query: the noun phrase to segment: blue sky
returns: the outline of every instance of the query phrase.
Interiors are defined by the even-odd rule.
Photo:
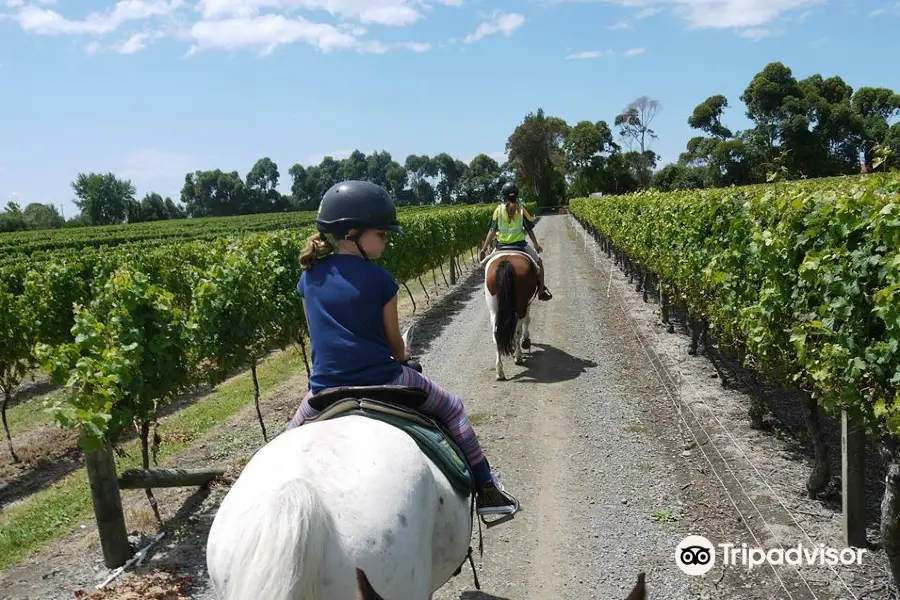
[[[467,161],[482,151],[502,159],[506,139],[526,113],[540,108],[573,124],[581,119],[611,121],[628,102],[643,94],[660,101],[662,107],[652,125],[660,137],[652,145],[666,163],[675,160],[694,132],[685,123],[694,106],[710,95],[724,93],[731,103],[724,122],[735,130],[748,125],[739,96],[755,73],[774,60],[785,62],[799,79],[817,73],[842,76],[852,87],[883,86],[900,91],[900,73],[888,58],[899,55],[900,0],[881,0],[370,0],[0,0],[0,202],[52,202],[69,217],[76,213],[70,182],[82,171],[114,172],[135,182],[139,199],[150,190],[178,199],[186,172],[217,167],[245,175],[257,159],[267,155],[278,163],[283,191],[289,191],[288,169],[293,163],[315,164],[326,154],[341,158],[357,147],[366,153],[386,149],[401,163],[408,154],[448,153]]]

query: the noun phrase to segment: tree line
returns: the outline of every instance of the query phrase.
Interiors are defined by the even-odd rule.
[[[346,158],[340,160],[327,155],[318,165],[306,166],[296,162],[288,171],[291,184],[290,193],[284,194],[277,190],[281,175],[276,163],[269,157],[260,158],[243,179],[237,171],[205,170],[186,174],[179,201],[151,192],[137,202],[133,183],[112,173],[80,173],[72,185],[75,196],[74,202],[81,212],[67,221],[62,218],[54,206],[32,203],[23,212],[12,202],[0,217],[0,231],[130,223],[185,218],[228,216],[280,212],[316,210],[324,192],[336,182],[347,179],[361,179],[374,182],[387,188],[400,206],[443,204],[473,204],[494,201],[504,183],[513,176],[498,161],[485,154],[480,154],[467,163],[444,153],[431,157],[426,155],[408,155],[401,166],[386,150],[369,154],[356,150]],[[40,221],[17,216],[31,213],[48,215]]]
[[[823,177],[897,168],[900,162],[900,95],[885,87],[862,87],[855,90],[838,76],[812,75],[799,81],[785,64],[773,61],[753,77],[740,98],[753,125],[744,131],[732,131],[722,120],[729,101],[725,95],[713,95],[698,104],[686,121],[702,135],[691,137],[679,159],[656,170],[660,157],[650,147],[658,137],[651,124],[661,109],[660,101],[643,96],[633,101],[609,122],[583,120],[571,125],[562,118],[545,114],[542,109],[527,114],[506,141],[507,162],[501,163],[482,153],[467,163],[447,154],[407,156],[401,165],[386,150],[366,154],[358,150],[342,160],[327,156],[317,165],[306,166],[296,163],[288,169],[291,185],[288,195],[277,190],[281,175],[277,164],[266,156],[258,160],[244,178],[236,171],[209,170],[187,173],[178,202],[151,192],[137,202],[133,184],[110,173],[80,173],[72,185],[80,213],[66,222],[52,205],[29,204],[24,211],[12,202],[0,216],[0,231],[305,210],[315,210],[323,193],[337,181],[353,178],[370,180],[388,189],[399,205],[492,202],[505,181],[516,180],[524,198],[543,206],[554,206],[592,193],[621,194],[649,188],[670,190],[763,183],[775,177],[791,179]]]
[[[713,95],[700,103],[686,119],[689,126],[705,134],[692,137],[678,160],[655,171],[659,157],[649,146],[658,137],[651,124],[661,108],[659,101],[643,96],[628,104],[612,121],[581,121],[573,125],[540,110],[528,114],[507,141],[508,167],[525,193],[541,205],[557,205],[560,198],[584,197],[592,193],[621,194],[648,188],[673,190],[763,183],[777,177],[783,179],[818,178],[897,168],[900,164],[900,122],[893,122],[900,114],[900,95],[887,88],[861,87],[855,91],[839,76],[825,78],[818,73],[797,81],[789,67],[774,61],[754,76],[740,97],[752,126],[742,131],[733,131],[721,120],[729,103],[725,95]]]

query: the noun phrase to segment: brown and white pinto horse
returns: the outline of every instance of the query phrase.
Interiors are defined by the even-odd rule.
[[[515,249],[500,247],[486,259],[484,292],[491,319],[492,333],[496,349],[496,380],[505,380],[501,356],[514,356],[516,365],[522,365],[521,350],[530,348],[530,333],[528,328],[530,320],[529,309],[538,289],[538,266],[526,252]]]

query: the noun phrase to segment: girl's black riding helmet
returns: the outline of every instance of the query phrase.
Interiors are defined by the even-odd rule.
[[[358,229],[356,234],[347,238],[355,243],[362,257],[369,260],[359,241],[366,229],[376,229],[404,233],[398,222],[396,208],[389,193],[382,187],[367,181],[349,180],[334,184],[324,195],[321,201],[316,221],[318,230],[324,234],[330,234],[337,240],[346,238],[350,229]]]
[[[341,240],[351,228],[358,228],[357,240],[364,230],[370,228],[403,233],[403,229],[399,224],[395,205],[389,192],[379,185],[367,181],[349,180],[335,184],[327,190],[322,199],[316,221],[318,230],[324,233],[330,233]]]

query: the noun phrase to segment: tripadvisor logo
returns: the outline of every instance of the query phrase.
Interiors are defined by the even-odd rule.
[[[675,553],[675,560],[677,565],[684,573],[694,576],[704,575],[712,569],[715,563],[715,550],[713,544],[703,536],[692,535],[683,539],[676,548]]]
[[[785,548],[780,547],[767,550],[742,544],[740,547],[730,543],[719,543],[717,549],[723,566],[743,565],[749,570],[767,563],[771,565],[782,565],[786,564],[794,566],[807,565],[861,565],[863,554],[867,549],[853,548],[836,549],[820,544],[813,546],[805,546],[799,544]],[[715,566],[717,552],[715,546],[704,536],[691,535],[682,540],[676,548],[675,555],[676,564],[686,574],[696,576],[706,574]]]

